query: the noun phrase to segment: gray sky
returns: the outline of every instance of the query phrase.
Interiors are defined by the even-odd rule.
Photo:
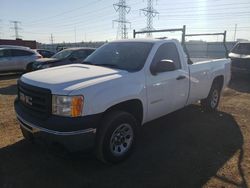
[[[13,38],[14,32],[11,28],[10,20],[16,20],[21,22],[20,27],[21,27],[20,34],[23,39],[36,40],[39,42],[50,43],[50,34],[53,33],[55,42],[74,42],[76,36],[76,41],[89,41],[112,40],[116,39],[117,31],[117,24],[112,25],[112,20],[118,19],[118,13],[115,12],[113,6],[118,0],[54,0],[44,0],[40,1],[30,0],[0,0],[0,38]],[[222,32],[228,30],[228,41],[233,40],[234,34],[235,24],[237,24],[237,34],[236,38],[242,38],[250,40],[250,0],[176,0],[172,1],[168,0],[159,0],[154,2],[154,8],[161,14],[154,18],[154,29],[177,28],[182,27],[185,23],[188,33]],[[131,29],[128,30],[129,37],[132,38],[132,29],[140,30],[146,27],[146,18],[139,10],[146,7],[147,0],[128,0],[127,4],[132,7],[126,18],[131,22]],[[191,39],[200,40],[198,39],[211,40],[221,40],[221,38],[209,37],[196,37]],[[181,34],[174,33],[167,35],[170,37],[176,38]],[[163,34],[158,34],[153,37],[166,36]]]

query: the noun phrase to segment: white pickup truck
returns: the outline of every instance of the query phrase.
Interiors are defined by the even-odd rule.
[[[110,42],[102,46],[86,59],[83,64],[74,64],[52,68],[35,72],[24,74],[18,82],[18,96],[15,102],[15,111],[25,138],[32,139],[39,137],[46,141],[60,143],[72,150],[94,146],[97,157],[103,161],[113,163],[120,162],[129,156],[136,142],[138,127],[148,122],[201,100],[201,104],[208,110],[215,110],[218,105],[221,91],[229,82],[231,75],[230,69],[231,64],[229,59],[210,60],[188,64],[188,59],[180,43],[176,40],[159,40],[155,39],[145,40],[134,39]]]

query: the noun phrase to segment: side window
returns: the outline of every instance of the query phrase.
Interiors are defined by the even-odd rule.
[[[162,45],[161,45],[157,51],[153,60],[152,64],[156,63],[164,59],[171,60],[174,62],[176,69],[181,69],[181,64],[178,51],[176,45],[173,43],[167,43]]]
[[[9,57],[11,57],[10,51],[6,49],[2,49],[1,51],[0,49],[0,58]]]
[[[33,53],[28,51],[15,49],[12,49],[11,52],[12,56],[16,56],[14,57],[19,56],[28,56],[33,55]]]
[[[41,50],[39,51],[38,51],[41,55],[45,57],[49,56],[49,53],[47,51]]]
[[[55,55],[54,54],[53,52],[48,51],[48,55],[51,56]]]
[[[73,52],[71,57],[73,57],[79,59],[85,59],[87,56],[86,52],[83,50],[78,50],[74,52]]]
[[[4,57],[4,50],[0,50],[0,58]]]
[[[96,50],[88,50],[87,53],[88,56],[94,52]]]

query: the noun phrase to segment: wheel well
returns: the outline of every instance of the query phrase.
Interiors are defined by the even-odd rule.
[[[215,77],[213,81],[213,84],[219,84],[217,85],[221,88],[219,89],[222,89],[224,82],[224,76],[220,75],[220,76]]]
[[[27,67],[25,67],[27,71],[28,68],[32,68],[29,66],[32,66],[33,62],[29,62],[26,66]]]
[[[133,115],[137,120],[140,125],[142,123],[143,115],[143,107],[142,102],[138,99],[132,99],[134,100],[130,100],[119,103],[109,108],[105,111],[105,113],[108,112],[115,110],[119,110],[127,112]]]

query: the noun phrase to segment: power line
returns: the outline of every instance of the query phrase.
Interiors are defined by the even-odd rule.
[[[182,17],[190,17],[205,16],[221,16],[219,15],[225,16],[229,16],[231,15],[236,16],[234,15],[241,16],[245,16],[249,14],[250,14],[250,12],[248,11],[242,11],[238,12],[226,12],[222,13],[224,12],[216,13],[200,13],[184,14],[162,14],[163,16],[167,16]]]
[[[113,23],[116,22],[118,23],[117,34],[117,38],[125,39],[128,38],[127,28],[127,24],[131,24],[126,18],[126,14],[128,14],[130,12],[131,8],[126,4],[126,0],[119,0],[119,2],[115,4],[113,4],[115,11],[119,13],[119,18],[115,20],[113,20]]]
[[[64,23],[63,21],[64,25],[59,24],[59,26],[59,27],[62,27],[69,26],[69,27],[73,26],[77,24],[78,25],[82,25],[83,21],[82,23],[83,19],[82,21],[83,18],[77,20],[79,20],[79,21],[74,23],[70,22],[72,23],[68,24],[65,25],[65,21]],[[98,18],[98,14],[96,17],[94,17],[91,15],[89,15],[89,12],[87,12],[87,17],[86,16],[84,17],[85,21],[91,22],[89,21],[92,20],[96,19],[97,16]],[[58,25],[57,27],[58,24],[54,24],[49,28],[54,27],[56,27],[57,29]],[[96,11],[91,11],[91,12],[96,14]],[[57,18],[61,19],[65,20],[64,19],[63,17],[59,18],[59,17]],[[46,26],[48,26],[48,23],[46,23]],[[137,4],[139,3],[135,3],[133,4]],[[181,12],[185,12],[187,11],[183,11]],[[168,14],[170,11],[169,9]],[[231,3],[230,5],[232,5]],[[87,20],[85,19],[87,18]],[[89,18],[90,17],[90,20]],[[94,19],[91,19],[92,18]]]
[[[14,35],[16,39],[20,39],[21,37],[19,34],[19,30],[21,29],[18,25],[22,23],[19,21],[11,21],[9,22],[13,24],[13,27],[10,28],[13,29],[15,31],[15,35]]]
[[[213,7],[209,7],[203,6],[205,7],[188,7],[184,9],[180,8],[174,8],[171,10],[167,10],[166,12],[166,9],[159,9],[159,11],[169,13],[174,13],[172,12],[176,13],[177,11],[181,11],[181,13],[192,13],[212,11],[217,11],[221,12],[222,9],[220,8]],[[238,7],[240,8],[233,6],[233,7],[231,6],[224,9],[227,10],[229,13],[231,10],[235,10],[239,9],[243,10],[244,9],[249,10],[250,8],[250,6]],[[200,9],[203,8],[205,9]]]
[[[147,25],[145,29],[145,30],[150,31],[154,30],[153,25],[153,18],[158,14],[160,13],[158,12],[153,8],[153,4],[154,0],[147,0],[147,7],[142,9],[141,10],[147,18]],[[152,33],[147,33],[147,37],[152,37]]]
[[[228,3],[214,4],[210,4],[204,5],[207,7],[211,6],[212,7],[224,6],[222,7],[227,6],[229,5],[229,6],[233,5],[231,6],[245,5],[249,5],[250,3],[250,2],[245,2],[243,3]],[[180,3],[177,3],[175,2],[171,4],[170,3],[166,4],[163,4],[161,7],[165,8],[163,7],[165,6],[169,7],[173,5],[177,6],[180,5]],[[187,2],[189,1],[185,1],[181,3],[181,5],[184,5],[187,4],[189,5],[195,2],[193,1],[191,1]],[[207,0],[206,0],[202,2],[207,2]],[[185,8],[181,8],[184,9],[186,9],[186,5]],[[198,8],[200,7],[198,4]],[[191,8],[189,7],[187,6],[187,8]],[[201,2],[200,0],[199,3]]]
[[[39,22],[31,23],[32,24],[28,23],[24,25],[27,26],[34,26],[36,25],[41,26],[41,24],[45,24],[47,26],[48,24],[52,26],[56,26],[57,24],[58,23],[63,21],[64,24],[66,20],[67,21],[70,23],[72,23],[72,21],[82,21],[83,19],[92,18],[96,19],[96,17],[92,17],[98,13],[104,13],[104,9],[105,10],[111,7],[110,6],[109,4],[108,6],[100,8],[100,9],[91,10],[89,11],[85,11],[83,15],[83,13],[71,16],[64,17],[64,16],[57,17],[53,17],[53,19],[47,19],[43,21],[41,20],[39,24]],[[111,12],[106,12],[109,13]]]
[[[42,21],[47,21],[48,19],[52,19],[58,16],[61,16],[69,13],[74,12],[77,10],[84,8],[85,8],[101,1],[103,0],[98,0],[87,4],[83,6],[78,7],[73,9],[71,9],[67,11],[62,12],[54,15],[42,18],[31,22],[30,24],[38,23]]]

